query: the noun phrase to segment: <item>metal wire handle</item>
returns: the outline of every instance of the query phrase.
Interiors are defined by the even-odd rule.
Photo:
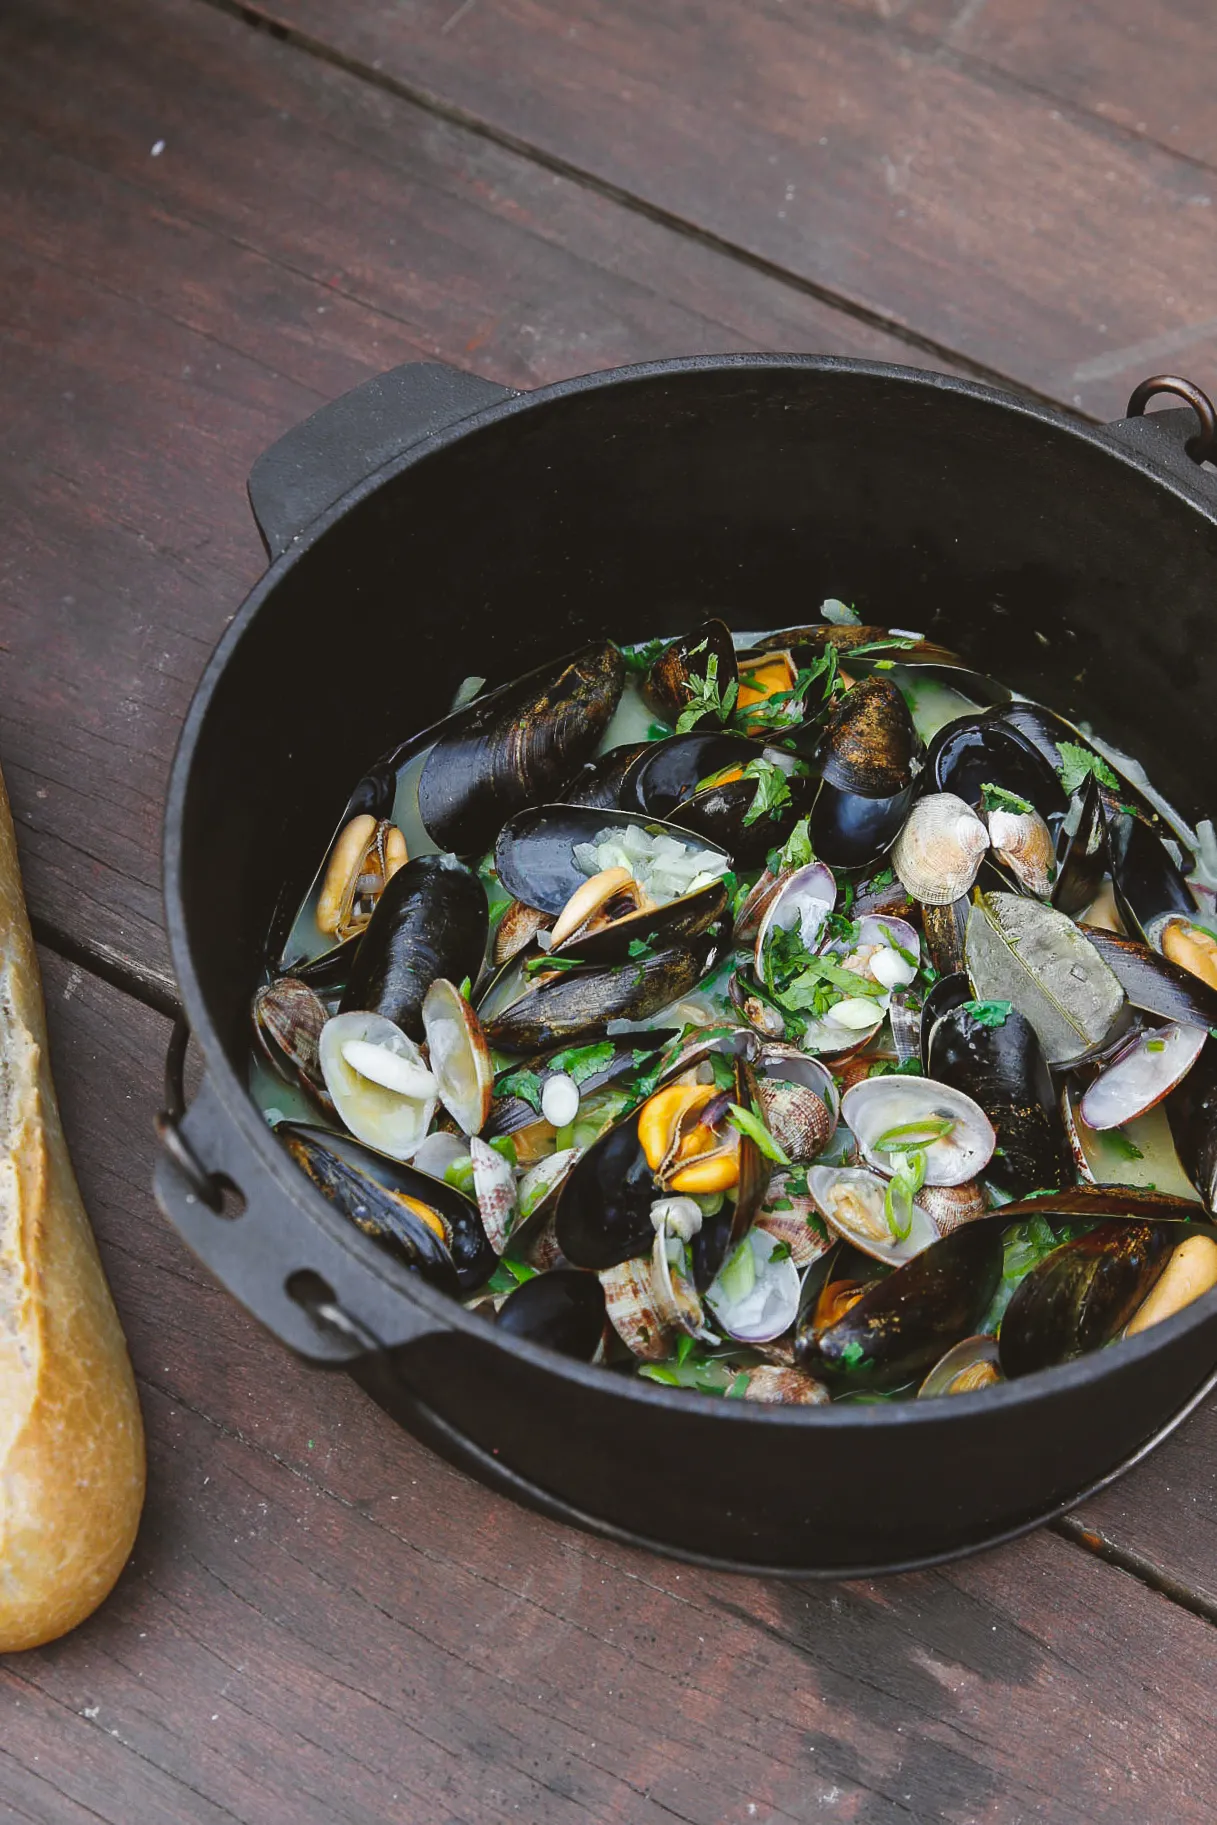
[[[1130,418],[1143,416],[1150,400],[1163,393],[1178,397],[1191,407],[1199,421],[1200,429],[1184,446],[1187,455],[1198,465],[1217,459],[1217,410],[1206,393],[1194,383],[1180,376],[1159,375],[1147,379],[1135,389],[1130,398],[1126,415]]]

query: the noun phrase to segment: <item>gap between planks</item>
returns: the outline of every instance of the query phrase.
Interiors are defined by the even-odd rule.
[[[325,43],[307,31],[286,25],[240,0],[197,0],[206,5],[425,112],[471,134],[715,254],[827,306],[977,380],[1064,411],[1063,401],[1000,369],[989,366],[883,312],[868,307],[673,212],[632,191],[484,119],[461,106]],[[1070,404],[1070,415],[1093,424],[1103,422],[1096,416]]]

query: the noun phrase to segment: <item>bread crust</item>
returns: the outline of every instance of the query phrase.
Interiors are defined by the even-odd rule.
[[[54,1639],[89,1616],[113,1587],[134,1542],[145,1489],[144,1434],[131,1363],[70,1162],[51,1077],[39,972],[22,892],[12,820],[0,775],[0,1653],[33,1647]]]

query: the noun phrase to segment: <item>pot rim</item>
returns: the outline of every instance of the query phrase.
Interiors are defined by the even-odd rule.
[[[182,894],[180,839],[187,789],[200,734],[219,681],[271,592],[353,508],[411,468],[487,427],[553,403],[615,386],[704,373],[817,374],[849,379],[887,380],[1013,413],[1087,444],[1170,493],[1217,527],[1217,505],[1145,452],[1045,401],[963,377],[853,357],[747,353],[678,357],[602,369],[509,396],[455,422],[372,470],[315,519],[263,573],[244,599],[207,660],[185,716],[173,757],[163,823],[162,859],[167,929],[183,1010],[225,1115],[310,1221],[332,1231],[332,1211],[318,1191],[292,1166],[224,1052],[203,996],[188,941]],[[1170,1319],[1136,1336],[1067,1363],[944,1401],[931,1399],[793,1406],[715,1398],[713,1412],[726,1420],[781,1428],[796,1426],[867,1428],[919,1425],[1038,1402],[1103,1379],[1108,1367],[1141,1361],[1217,1318],[1216,1288]],[[616,1376],[497,1329],[412,1274],[357,1233],[348,1239],[356,1254],[410,1303],[438,1321],[437,1329],[463,1333],[585,1388],[678,1413],[707,1413],[701,1402],[690,1408],[689,1392],[637,1377]],[[1104,1486],[1189,1413],[1212,1384],[1208,1380],[1132,1457],[1082,1496]],[[1073,1497],[1000,1538],[1014,1538],[1083,1498]]]

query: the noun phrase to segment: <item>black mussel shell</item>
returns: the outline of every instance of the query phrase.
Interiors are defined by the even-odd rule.
[[[894,796],[883,798],[872,798],[840,789],[824,779],[811,812],[810,835],[817,857],[834,867],[865,867],[876,861],[892,846],[918,794],[919,786],[916,780]]]
[[[462,854],[479,854],[490,846],[503,822],[517,810],[553,797],[598,744],[621,695],[625,664],[615,644],[602,640],[472,706],[466,715],[434,744],[419,774],[419,810],[425,827],[435,841]]]
[[[655,1238],[650,1212],[659,1191],[638,1139],[636,1112],[608,1131],[575,1164],[560,1189],[555,1216],[555,1234],[563,1256],[576,1267],[601,1271],[648,1252]]]
[[[524,903],[552,915],[559,914],[576,891],[587,884],[589,877],[574,860],[574,847],[591,842],[604,830],[639,828],[653,836],[670,835],[693,849],[713,847],[724,865],[730,862],[729,853],[718,845],[707,845],[703,839],[680,825],[630,811],[614,811],[558,803],[533,808],[517,815],[504,825],[495,843],[495,871],[506,890]]]
[[[737,868],[746,869],[762,864],[770,850],[783,844],[797,822],[811,810],[816,782],[804,774],[789,777],[790,800],[771,812],[763,812],[750,821],[757,796],[756,779],[729,780],[706,788],[679,804],[675,819],[704,841],[728,849]]]
[[[1016,700],[986,712],[984,719],[1011,728],[1039,752],[1053,770],[1059,772],[1062,766],[1060,743],[1065,742],[1095,752],[1089,738],[1068,720],[1044,706],[1023,700]],[[1118,789],[1100,783],[1100,796],[1109,814],[1118,814],[1123,806],[1133,807],[1137,817],[1152,828],[1170,834],[1157,810],[1132,782],[1121,777]]]
[[[1058,849],[1060,861],[1051,899],[1054,908],[1076,919],[1092,905],[1111,866],[1107,821],[1097,779],[1091,773],[1084,789],[1080,821],[1072,837],[1059,839],[1064,845],[1063,853]]]
[[[579,1270],[558,1268],[529,1279],[510,1293],[497,1313],[497,1328],[582,1361],[590,1361],[600,1344],[605,1322],[605,1294],[597,1275]]]
[[[931,1245],[900,1268],[871,1285],[834,1324],[816,1326],[814,1309],[796,1324],[795,1361],[809,1373],[839,1389],[884,1389],[922,1378],[949,1347],[972,1334],[993,1297],[1001,1275],[1003,1255],[1000,1223],[982,1218],[962,1226]]]
[[[953,793],[972,806],[981,804],[983,785],[995,785],[1029,802],[1049,824],[1064,817],[1069,802],[1056,772],[1040,752],[1011,727],[986,717],[966,716],[944,726],[933,739],[926,762],[934,783],[934,790]]]
[[[662,819],[671,817],[677,806],[694,795],[700,782],[714,774],[734,766],[742,766],[760,757],[757,744],[746,737],[717,730],[693,731],[648,744],[638,759],[628,770],[622,787],[622,806]]]
[[[1001,1322],[999,1344],[1002,1371],[1011,1379],[1076,1358],[1112,1341],[1132,1317],[1163,1270],[1179,1236],[1175,1226],[1144,1221],[1102,1222],[1086,1235],[1061,1245],[1037,1264],[1019,1285]]]
[[[924,904],[919,907],[926,947],[930,960],[943,978],[966,970],[966,931],[971,902],[966,894],[945,905],[939,906]]]
[[[371,1169],[370,1162],[381,1158],[332,1132],[283,1122],[274,1130],[292,1159],[343,1216],[434,1285],[455,1296],[461,1288],[453,1254],[428,1223]],[[492,1249],[485,1269],[466,1281],[470,1290],[490,1276],[495,1262]],[[426,1196],[418,1199],[432,1209],[429,1181]],[[441,1219],[446,1234],[451,1232],[446,1216]],[[440,1185],[440,1193],[451,1193],[452,1188]]]
[[[334,1175],[339,1166],[347,1176],[344,1182],[365,1199],[372,1185],[389,1200],[376,1205],[373,1221],[388,1227],[391,1235],[413,1237],[419,1229],[441,1246],[427,1225],[400,1200],[413,1199],[433,1213],[446,1231],[448,1254],[462,1292],[477,1290],[493,1273],[497,1258],[484,1231],[476,1204],[453,1186],[404,1162],[396,1161],[344,1134],[296,1123],[279,1123],[274,1131],[322,1190],[327,1189],[318,1175]],[[349,1208],[344,1212],[366,1230],[368,1226]]]
[[[644,1062],[653,1063],[655,1056],[680,1038],[680,1028],[642,1028],[635,1032],[621,1033],[602,1043],[611,1046],[611,1055],[602,1066],[577,1080],[581,1096],[586,1096],[638,1070]],[[532,1125],[541,1119],[539,1112],[524,1098],[517,1096],[497,1096],[492,1106],[490,1116],[482,1131],[483,1137],[488,1139]],[[562,1070],[567,1048],[548,1052],[512,1065],[511,1072],[533,1072],[542,1091],[547,1077]]]
[[[528,989],[500,1013],[482,1022],[489,1045],[514,1056],[605,1037],[610,1020],[645,1020],[693,990],[718,956],[719,934],[708,930],[654,954],[611,967],[564,970],[552,976],[540,973],[538,985]]]
[[[1199,978],[1137,940],[1084,925],[1080,928],[1116,977],[1132,1006],[1166,1020],[1217,1029],[1217,992]]]
[[[618,745],[599,757],[584,763],[557,795],[557,802],[600,809],[616,809],[620,807],[622,783],[629,768],[652,744],[645,741]]]
[[[1190,1072],[1167,1102],[1167,1112],[1180,1161],[1210,1212],[1217,1214],[1217,1042],[1210,1040]]]
[[[689,702],[692,677],[706,678],[709,657],[717,659],[716,679],[721,697],[737,677],[736,655],[730,629],[720,619],[710,618],[669,644],[656,658],[642,685],[642,695],[649,708],[666,722],[674,724]]]
[[[349,979],[364,933],[357,933],[313,959],[298,962],[291,972],[296,979],[303,982],[322,997],[341,994]]]
[[[487,942],[488,910],[485,893],[476,875],[450,857],[427,855],[411,860],[391,878],[361,939],[340,1004],[340,1012],[371,1011],[390,1019],[415,1040],[423,1039],[421,1006],[429,986],[440,977],[459,983],[466,977],[477,978]]]
[[[923,1070],[926,1076],[933,1076],[928,1063],[930,1037],[938,1020],[972,998],[972,987],[966,974],[961,968],[939,978],[926,995],[922,1006],[920,1026],[920,1053]]]
[[[1000,1024],[990,1026],[964,1003],[941,1014],[928,1033],[926,1075],[964,1092],[980,1105],[995,1127],[998,1145],[985,1176],[1012,1197],[1020,1197],[1033,1190],[1062,1188],[1074,1179],[1070,1152],[1049,1068],[1033,1026],[1013,1007]]]
[[[1194,1201],[1136,1186],[1077,1184],[1054,1190],[1042,1197],[1030,1196],[1001,1206],[1000,1215],[1002,1222],[1013,1222],[1036,1216],[1066,1220],[1085,1219],[1099,1221],[1107,1218],[1153,1222],[1188,1222],[1197,1219],[1197,1206]]]
[[[830,713],[821,744],[820,759],[824,780],[839,791],[873,800],[888,799],[905,790],[912,782],[921,744],[904,697],[889,679],[871,678],[849,688]]]
[[[1156,918],[1173,912],[1194,920],[1198,914],[1197,902],[1183,874],[1160,837],[1137,817],[1122,815],[1112,818],[1109,814],[1108,821],[1113,886],[1122,921],[1131,934],[1141,937]]]

